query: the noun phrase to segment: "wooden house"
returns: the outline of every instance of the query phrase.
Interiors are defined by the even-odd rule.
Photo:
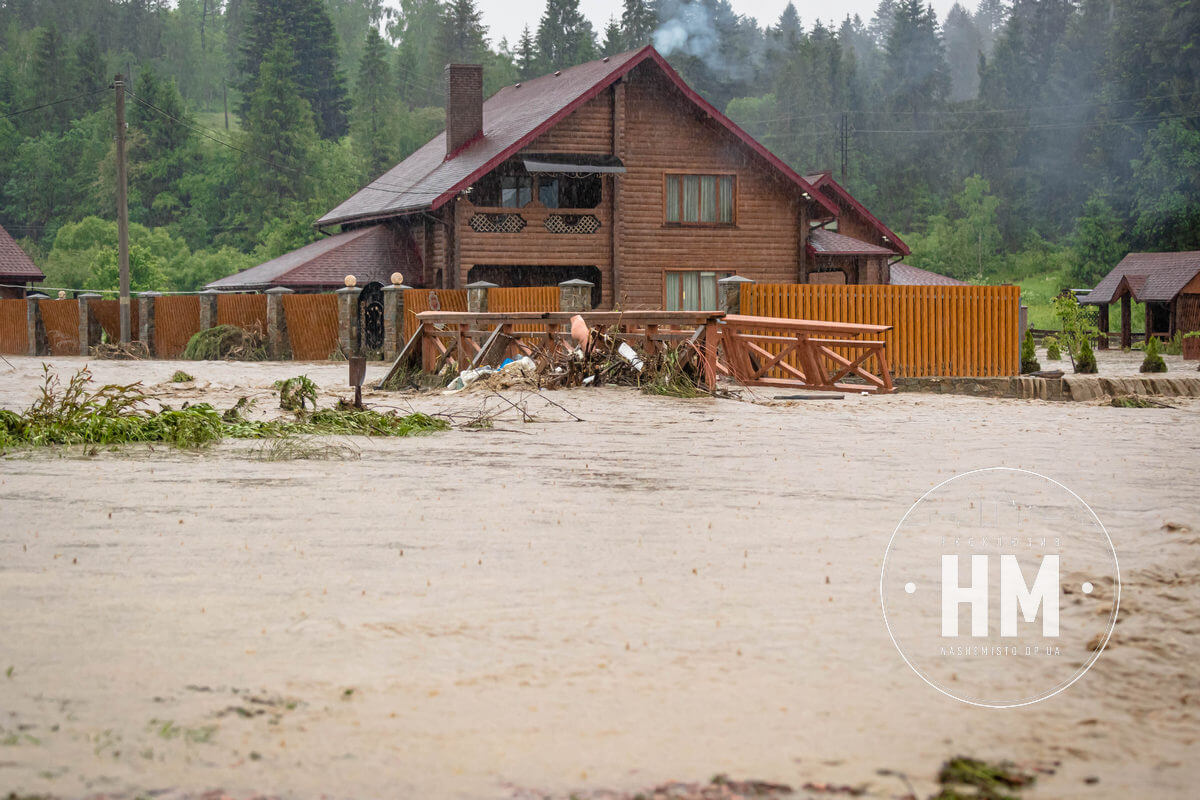
[[[1177,333],[1200,330],[1200,251],[1158,253],[1130,253],[1083,298],[1080,303],[1099,306],[1100,331],[1108,334],[1108,306],[1119,301],[1122,309],[1121,342],[1123,347],[1131,347],[1131,301],[1144,303],[1144,329],[1147,340],[1152,335],[1172,337]],[[1101,342],[1106,346],[1106,335]]]
[[[45,280],[45,276],[3,227],[0,227],[0,299],[25,297],[30,285]]]
[[[735,274],[761,282],[887,283],[889,262],[909,253],[901,241],[825,173],[804,178],[693,91],[655,50],[650,46],[505,87],[484,102],[481,66],[451,64],[446,67],[446,131],[316,221],[325,232],[386,225],[402,242],[397,261],[375,271],[380,275],[399,270],[413,287],[459,288],[481,280],[504,286],[553,285],[576,277],[592,282],[594,307],[700,309],[718,306],[717,280]]]

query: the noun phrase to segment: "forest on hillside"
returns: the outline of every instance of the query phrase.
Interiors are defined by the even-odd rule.
[[[442,66],[451,60],[484,64],[486,94],[509,83],[652,42],[693,87],[802,173],[828,169],[912,246],[911,263],[971,281],[1037,281],[1051,289],[1092,284],[1130,250],[1200,249],[1200,0],[981,0],[975,9],[956,4],[943,19],[919,0],[881,0],[871,20],[804,21],[790,4],[776,21],[741,16],[727,0],[628,0],[598,29],[580,13],[578,0],[550,0],[517,41],[492,39],[473,0],[173,0],[0,0],[0,222],[33,255],[53,286],[104,289],[116,286],[114,73],[127,74],[132,288],[188,290],[314,240],[313,220],[418,147],[442,129]]]

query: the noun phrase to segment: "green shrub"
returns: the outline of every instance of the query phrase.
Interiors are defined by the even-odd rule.
[[[318,386],[305,375],[284,380],[276,381],[273,385],[279,392],[281,408],[298,413],[304,412],[307,403],[311,403],[313,409],[316,410]]]
[[[1094,374],[1098,372],[1097,364],[1093,349],[1090,340],[1085,337],[1080,341],[1079,348],[1079,352],[1075,360],[1075,372],[1085,374]]]
[[[1144,360],[1140,368],[1140,372],[1145,373],[1162,373],[1167,371],[1167,367],[1163,359],[1160,354],[1158,339],[1152,336],[1146,344]]]
[[[1061,360],[1062,356],[1061,346],[1057,337],[1051,336],[1047,336],[1044,341],[1044,345],[1046,349],[1046,357],[1050,360]]]
[[[169,381],[174,383],[193,382],[195,377],[181,370],[176,370]]]
[[[1021,352],[1021,363],[1020,368],[1022,374],[1032,373],[1040,371],[1041,366],[1036,357],[1036,349],[1032,330],[1027,330],[1026,334],[1022,343]]]

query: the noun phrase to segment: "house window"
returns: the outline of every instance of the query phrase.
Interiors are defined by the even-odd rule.
[[[736,178],[732,175],[702,175],[666,174],[665,179],[665,222],[670,225],[734,225],[735,188]]]
[[[546,174],[539,175],[538,181],[540,202],[548,208],[578,209],[595,208],[600,204],[602,196],[601,176],[595,173],[571,174]]]
[[[533,177],[527,174],[515,174],[507,175],[492,173],[480,179],[474,186],[470,196],[472,204],[478,207],[522,208],[531,202],[533,193]]]
[[[719,310],[718,289],[717,280],[728,276],[732,273],[702,270],[667,270],[664,274],[664,309],[670,311],[678,311]]]

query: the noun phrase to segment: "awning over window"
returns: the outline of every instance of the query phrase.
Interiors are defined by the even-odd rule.
[[[529,173],[625,173],[626,169],[620,159],[606,155],[580,155],[557,154],[524,158],[524,166]]]

